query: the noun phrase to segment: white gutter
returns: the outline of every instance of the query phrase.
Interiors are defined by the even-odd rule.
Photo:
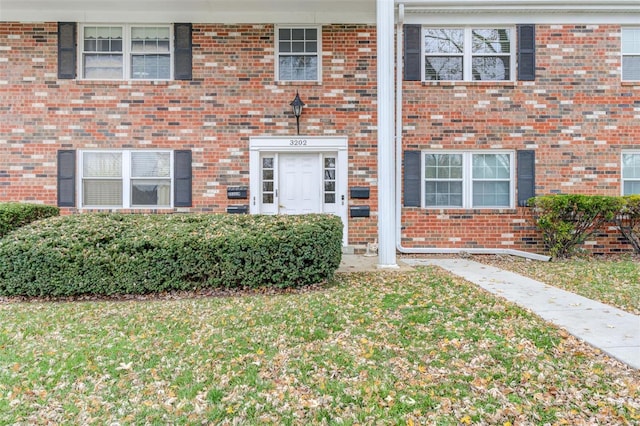
[[[402,246],[402,141],[403,119],[403,59],[402,55],[403,49],[403,28],[405,8],[403,3],[398,4],[398,21],[396,27],[396,38],[397,42],[396,49],[396,176],[395,181],[396,202],[395,200],[396,211],[395,215],[396,221],[396,248],[398,252],[405,254],[460,254],[464,253],[473,254],[511,255],[536,260],[549,261],[551,257],[512,249],[486,248],[434,248],[406,247]]]

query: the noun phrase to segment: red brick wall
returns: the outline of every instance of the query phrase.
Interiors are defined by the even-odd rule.
[[[620,195],[620,150],[640,147],[640,85],[620,83],[620,27],[616,25],[537,25],[536,30],[536,81],[508,83],[432,83],[404,82],[404,116],[403,148],[414,150],[434,148],[453,149],[534,149],[536,158],[536,195],[563,193]],[[403,244],[407,246],[472,248],[477,247],[510,248],[531,251],[543,251],[526,209],[488,210],[426,210],[418,208],[404,208],[403,213]],[[628,246],[621,243],[614,231],[610,238],[600,236],[586,245],[594,252],[626,250]]]
[[[289,105],[297,89],[307,105],[300,121],[301,134],[320,136],[347,136],[349,140],[349,186],[372,186],[373,198],[350,203],[369,204],[376,213],[376,103],[375,28],[362,25],[335,25],[322,27],[322,84],[276,83],[274,76],[274,25],[193,25],[193,81],[123,82],[57,80],[57,27],[56,23],[16,24],[0,23],[0,201],[28,201],[56,205],[56,151],[61,149],[108,148],[158,148],[191,149],[193,153],[193,207],[187,211],[223,212],[232,201],[226,198],[226,186],[249,186],[249,136],[295,135],[295,119],[291,114]],[[376,217],[356,218],[350,220],[350,242],[356,244],[372,241],[376,234]]]
[[[307,105],[301,119],[302,135],[337,135],[349,137],[349,186],[370,186],[371,200],[349,200],[350,204],[370,204],[373,217],[350,219],[350,243],[361,246],[376,237],[376,127],[375,28],[367,25],[323,26],[322,84],[274,82],[274,29],[272,25],[194,25],[193,82],[89,82],[57,79],[57,27],[55,23],[20,24],[1,23],[0,36],[0,201],[28,201],[56,204],[56,151],[60,149],[111,148],[192,148],[194,165],[193,211],[223,212],[232,200],[226,199],[226,186],[249,186],[249,136],[294,135],[296,125],[288,107],[297,89]],[[536,153],[536,193],[592,193],[615,195],[620,194],[620,151],[640,146],[640,85],[620,83],[620,26],[536,26],[538,76],[535,82],[439,84],[404,82],[403,149],[534,149]],[[537,234],[527,219],[527,209],[489,210],[431,210],[403,208],[403,245],[421,247],[491,247],[543,251]],[[599,236],[587,246],[598,253],[627,248],[616,239]]]

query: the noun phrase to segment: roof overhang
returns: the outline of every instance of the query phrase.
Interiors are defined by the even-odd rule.
[[[591,24],[606,23],[629,24],[640,24],[640,0],[612,0],[608,1],[596,0],[437,0],[433,1],[395,0],[400,10],[400,21],[407,23],[416,23],[450,25],[481,24],[490,22],[494,24],[534,23],[559,24]]]
[[[15,0],[0,0],[0,21],[29,22],[73,21],[78,22],[137,22],[141,23],[152,22],[234,23],[276,23],[319,24],[337,23],[354,24],[376,24],[375,0],[199,0]]]

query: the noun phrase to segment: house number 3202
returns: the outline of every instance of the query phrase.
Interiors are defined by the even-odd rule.
[[[307,146],[307,140],[303,139],[291,139],[289,144],[291,145],[289,146]]]

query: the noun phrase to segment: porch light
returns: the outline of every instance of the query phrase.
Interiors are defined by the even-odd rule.
[[[298,91],[296,91],[296,95],[294,99],[290,104],[292,108],[293,113],[296,118],[297,129],[297,133],[299,136],[300,132],[299,127],[299,122],[303,107],[305,106],[305,103],[300,99]]]

